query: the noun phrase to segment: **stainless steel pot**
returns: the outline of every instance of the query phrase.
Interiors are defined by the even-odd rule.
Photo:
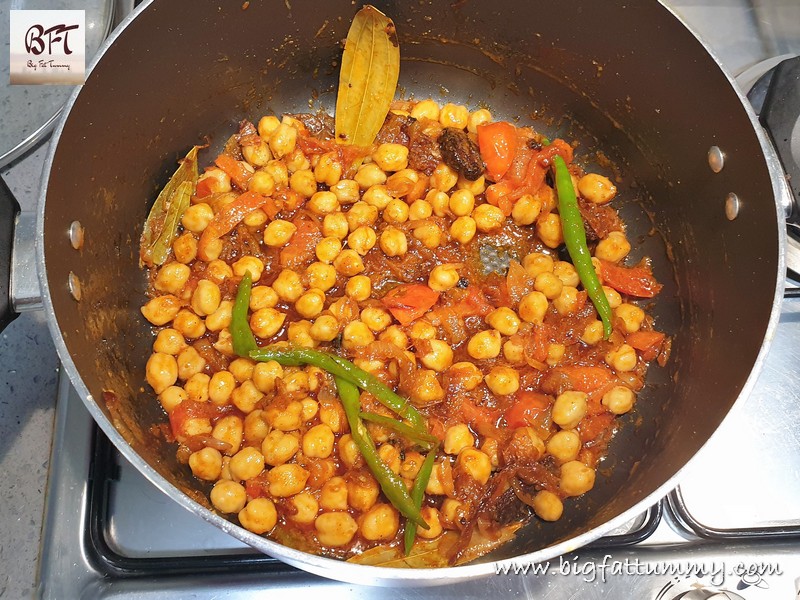
[[[787,191],[779,166],[753,113],[714,58],[667,8],[656,2],[521,2],[375,2],[397,23],[402,57],[400,86],[404,94],[488,105],[496,116],[530,119],[547,134],[580,138],[579,161],[596,159],[580,150],[600,148],[623,172],[622,211],[639,254],[654,256],[657,277],[666,284],[654,312],[659,327],[674,337],[672,359],[665,369],[652,369],[648,388],[614,440],[594,491],[569,505],[562,520],[554,524],[530,523],[512,542],[471,564],[445,569],[416,571],[361,566],[305,554],[245,531],[210,510],[204,495],[174,456],[174,449],[151,435],[149,426],[164,419],[160,407],[142,383],[151,340],[139,310],[147,282],[137,265],[139,234],[150,204],[189,145],[211,136],[213,154],[241,118],[254,119],[267,112],[307,111],[309,100],[332,111],[342,41],[357,7],[345,0],[225,4],[184,0],[152,0],[143,4],[108,40],[55,133],[44,176],[36,234],[36,258],[48,320],[63,365],[95,420],[127,459],[176,502],[252,546],[303,569],[340,580],[378,585],[436,585],[493,574],[495,561],[539,561],[573,550],[632,518],[674,486],[680,470],[699,451],[742,395],[748,394],[774,331],[783,285]],[[69,232],[84,230],[82,249],[73,249]]]

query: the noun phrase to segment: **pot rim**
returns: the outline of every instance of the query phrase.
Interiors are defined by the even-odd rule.
[[[44,227],[48,184],[55,155],[63,129],[81,90],[81,85],[73,92],[53,133],[44,165],[37,213],[36,236],[36,260],[46,320],[63,368],[93,419],[121,454],[158,489],[186,509],[234,537],[258,550],[303,570],[325,577],[356,584],[405,587],[446,585],[496,574],[499,566],[542,562],[567,553],[573,552],[628,522],[661,499],[678,484],[681,476],[711,439],[716,436],[735,410],[739,410],[754,387],[777,328],[785,283],[784,275],[786,246],[785,203],[789,192],[777,155],[750,105],[716,55],[693,29],[673,10],[659,0],[659,4],[693,34],[723,74],[742,105],[760,143],[771,179],[776,207],[778,234],[778,266],[772,307],[763,343],[752,369],[739,395],[720,425],[696,454],[671,477],[623,513],[584,533],[534,552],[499,561],[472,563],[451,567],[417,569],[381,567],[357,564],[311,554],[288,547],[248,531],[192,500],[150,466],[127,442],[103,412],[83,381],[68,350],[57,321],[45,264]],[[120,24],[103,42],[87,69],[87,78],[124,29],[156,0],[146,0],[122,20]]]

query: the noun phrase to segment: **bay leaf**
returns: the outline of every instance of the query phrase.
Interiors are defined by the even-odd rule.
[[[387,115],[396,90],[399,73],[399,45],[394,24],[391,19],[371,5],[366,5],[355,15],[346,40],[341,66],[335,117],[335,134],[337,142],[344,145],[367,146],[372,144]]]
[[[191,195],[198,179],[197,153],[200,147],[195,145],[188,153],[168,182],[159,194],[149,213],[144,226],[140,241],[140,266],[162,265],[168,257],[171,246],[176,236],[180,219],[190,203]]]

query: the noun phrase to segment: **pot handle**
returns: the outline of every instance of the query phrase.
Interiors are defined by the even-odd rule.
[[[782,164],[791,191],[792,205],[789,220],[794,223],[800,223],[800,56],[781,61],[771,74],[760,112],[760,121],[768,132]]]
[[[20,207],[4,180],[0,177],[0,332],[19,315],[14,309],[11,296],[11,277],[12,255],[14,240],[14,233],[17,219],[20,212]]]

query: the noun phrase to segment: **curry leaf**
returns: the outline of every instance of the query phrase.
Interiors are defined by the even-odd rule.
[[[356,14],[351,25],[345,44],[341,67],[335,117],[335,132],[337,141],[345,145],[368,146],[373,142],[385,119],[394,96],[399,75],[399,47],[395,27],[392,20],[372,6],[368,4]]]
[[[189,152],[164,188],[159,194],[146,220],[140,242],[140,265],[150,266],[163,264],[168,257],[172,243],[177,235],[178,225],[183,214],[190,204],[190,199],[198,178],[197,153],[200,146],[194,146]]]

